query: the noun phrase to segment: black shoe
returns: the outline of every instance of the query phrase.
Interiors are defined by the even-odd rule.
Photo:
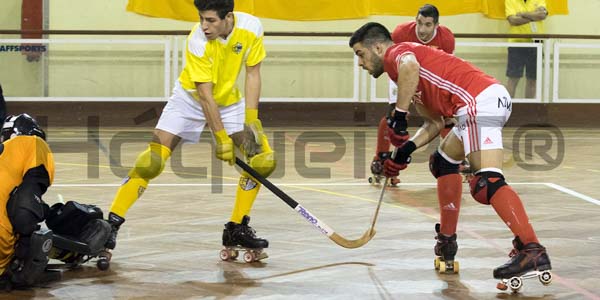
[[[223,232],[222,240],[223,246],[227,246],[231,247],[235,246],[239,246],[247,248],[256,249],[268,248],[268,240],[256,237],[255,230],[248,225],[250,218],[249,216],[244,216],[241,224],[237,224],[233,222],[229,222],[225,224],[225,228]]]
[[[539,271],[551,270],[551,263],[544,247],[538,243],[532,242],[524,246],[517,236],[513,242],[514,248],[509,255],[511,258],[507,263],[494,269],[493,274],[494,278],[499,279],[506,279],[517,276],[520,276],[528,272],[536,270]]]
[[[125,221],[125,219],[111,212],[110,211],[108,218],[108,222],[111,226],[112,229],[109,237],[105,245],[106,248],[111,249],[115,249],[116,245],[116,242],[118,231],[120,227]]]
[[[435,238],[437,241],[434,247],[434,252],[436,256],[443,258],[443,261],[453,261],[457,252],[458,247],[456,241],[457,237],[456,233],[449,237],[445,235],[440,232],[440,225],[438,222],[435,226],[435,228],[437,235]]]

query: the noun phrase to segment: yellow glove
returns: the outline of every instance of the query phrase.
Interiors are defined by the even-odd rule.
[[[246,109],[245,112],[245,124],[249,124],[258,119],[258,109]]]
[[[231,165],[235,164],[235,159],[233,143],[232,139],[229,137],[224,129],[223,129],[214,133],[215,138],[216,142],[216,157],[221,160],[226,161]]]

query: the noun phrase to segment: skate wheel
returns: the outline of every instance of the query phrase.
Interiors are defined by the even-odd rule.
[[[440,266],[440,257],[435,257],[434,260],[434,266],[435,270],[439,270]]]
[[[254,253],[250,251],[246,251],[243,258],[246,263],[250,263],[256,260],[254,259],[256,258]]]
[[[499,282],[496,287],[497,287],[497,289],[504,291],[508,289],[508,286],[505,284],[501,282]]]
[[[228,250],[226,249],[222,249],[219,254],[221,260],[226,261],[230,259],[230,254]]]
[[[110,265],[110,263],[107,257],[100,257],[97,262],[96,264],[98,269],[102,271],[105,271],[109,269]]]
[[[509,286],[513,292],[517,292],[522,286],[522,279],[519,277],[511,277],[509,281]]]
[[[546,285],[550,284],[552,280],[552,276],[551,272],[547,271],[544,271],[539,275],[539,279],[542,284]]]
[[[439,273],[445,273],[446,271],[446,263],[444,262],[440,262],[439,267]]]
[[[368,181],[371,185],[373,183],[373,179],[374,178],[370,177],[369,176]]]
[[[454,261],[453,264],[453,273],[457,274],[458,272],[459,274],[459,263],[458,261]]]

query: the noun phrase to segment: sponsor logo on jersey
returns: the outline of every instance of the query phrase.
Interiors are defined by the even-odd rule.
[[[234,53],[238,54],[242,51],[243,47],[243,45],[239,42],[237,42],[233,47],[232,49]]]
[[[487,136],[484,142],[484,144],[493,144],[493,141],[488,137]]]
[[[497,104],[498,108],[504,107],[505,108],[509,111],[511,111],[512,107],[512,102],[506,97],[504,97],[500,98],[499,96]]]

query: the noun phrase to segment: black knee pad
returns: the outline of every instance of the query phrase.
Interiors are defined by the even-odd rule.
[[[445,175],[454,174],[459,174],[459,164],[455,164],[448,161],[436,150],[430,157],[429,162],[429,168],[434,177],[438,178]]]
[[[482,172],[475,175],[470,181],[470,188],[471,194],[475,200],[483,204],[488,205],[490,204],[490,201],[493,196],[499,189],[507,184],[502,174],[495,172]]]

